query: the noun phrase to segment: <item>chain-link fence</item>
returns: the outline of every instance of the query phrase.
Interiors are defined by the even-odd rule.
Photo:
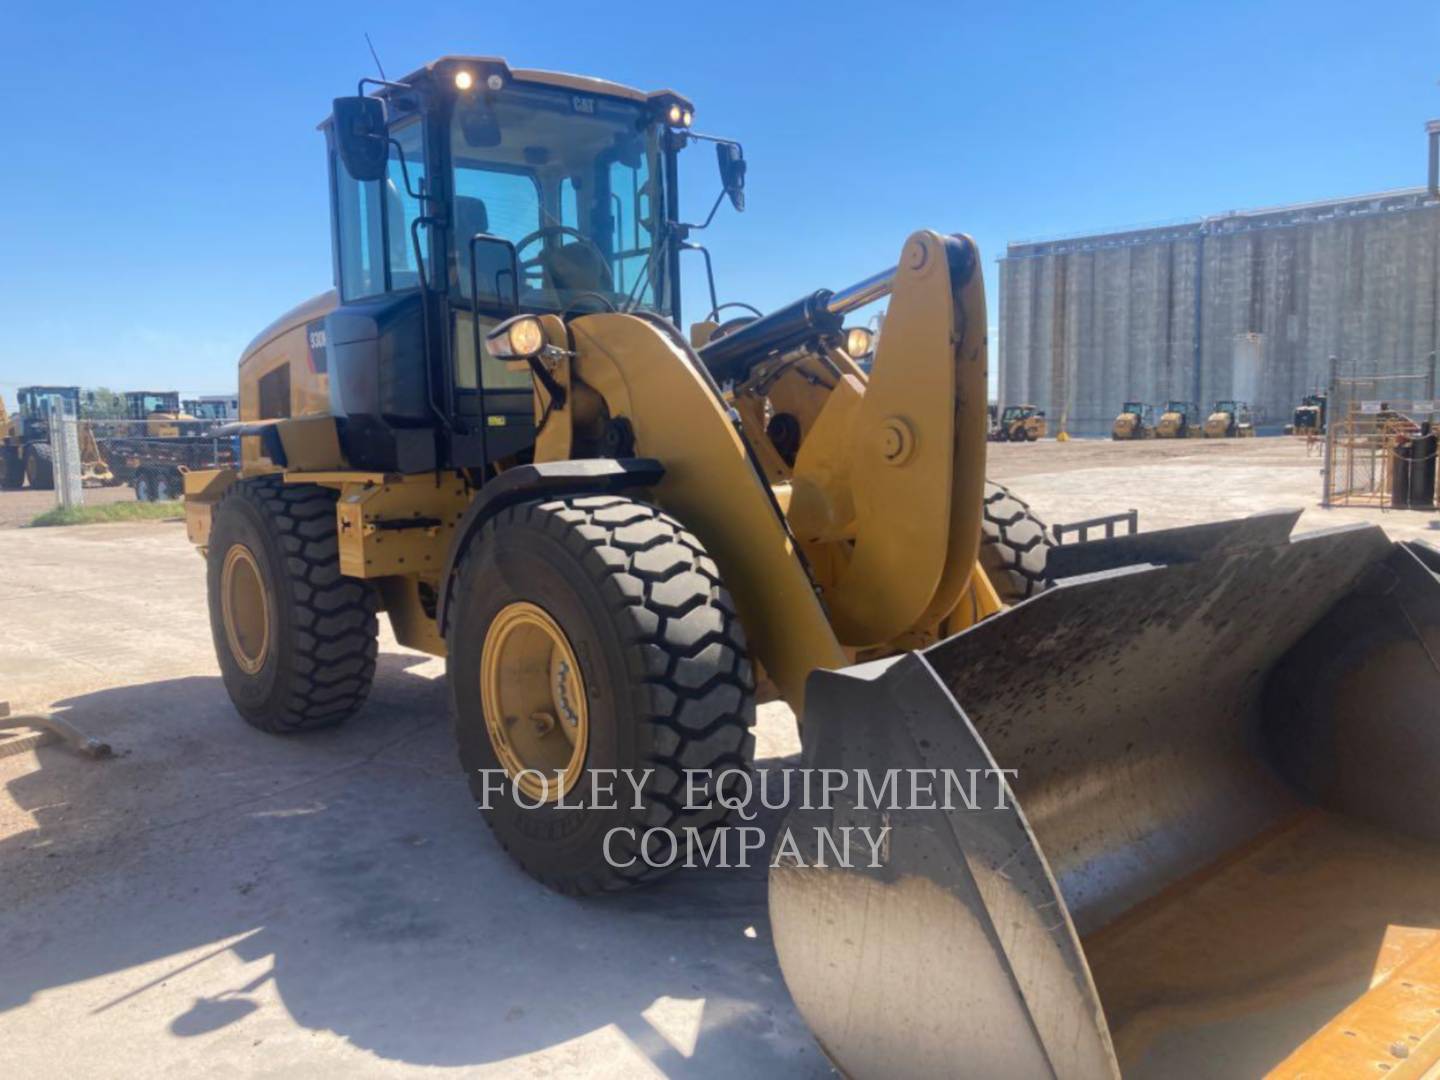
[[[70,509],[88,502],[112,502],[129,498],[147,502],[176,500],[183,494],[183,475],[187,470],[208,469],[235,463],[238,453],[237,440],[222,431],[224,420],[200,420],[185,416],[152,416],[142,419],[87,417],[74,396],[57,393],[24,395],[13,413],[0,414],[0,489],[10,491],[53,492],[55,505]],[[34,500],[27,500],[23,508],[36,513]]]
[[[1429,371],[1423,374],[1362,373],[1346,374],[1340,361],[1333,359],[1326,403],[1322,506],[1355,506],[1388,509],[1433,509],[1436,505],[1437,448],[1437,421],[1440,417],[1440,402],[1435,401],[1435,357],[1427,358]]]

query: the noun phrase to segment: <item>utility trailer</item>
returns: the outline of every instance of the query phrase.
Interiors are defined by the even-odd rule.
[[[159,437],[146,435],[112,437],[102,440],[102,450],[117,483],[131,485],[138,501],[149,502],[179,498],[183,492],[183,472],[233,466],[238,459],[232,438],[213,434]]]

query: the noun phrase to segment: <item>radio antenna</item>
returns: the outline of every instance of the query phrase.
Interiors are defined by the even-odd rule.
[[[371,55],[375,62],[382,81],[389,82],[377,54],[368,32],[364,32],[364,36]]]

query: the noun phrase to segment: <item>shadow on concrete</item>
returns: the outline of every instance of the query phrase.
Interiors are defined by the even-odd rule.
[[[669,1076],[828,1072],[787,996],[768,937],[765,870],[681,872],[644,893],[581,902],[552,894],[521,873],[499,849],[477,814],[453,755],[444,682],[422,658],[384,653],[371,701],[344,729],[281,739],[251,730],[234,714],[217,677],[196,677],[111,689],[58,703],[76,725],[111,742],[120,756],[97,764],[53,746],[39,750],[39,767],[10,779],[7,791],[35,826],[0,839],[0,1013],[27,1007],[40,993],[92,979],[64,1022],[75,1037],[116,1037],[186,1041],[243,1023],[268,1007],[253,995],[270,982],[296,1026],[330,1032],[391,1062],[455,1066],[504,1061],[611,1026]],[[269,967],[246,981],[213,960],[226,952]]]

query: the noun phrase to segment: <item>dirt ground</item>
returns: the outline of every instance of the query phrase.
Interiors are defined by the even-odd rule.
[[[117,750],[115,759],[94,763],[53,745],[0,761],[0,1075],[413,1075],[445,1068],[485,1075],[675,1076],[826,1075],[830,1071],[786,994],[769,936],[763,870],[684,872],[641,894],[577,902],[548,892],[515,869],[478,819],[452,754],[441,661],[399,648],[386,631],[372,699],[346,729],[294,739],[266,737],[237,720],[218,681],[204,599],[204,569],[178,524],[135,523],[46,530],[0,529],[0,697],[22,707],[52,707]],[[1440,515],[1318,510],[1318,460],[1289,439],[1217,444],[1075,442],[993,447],[990,470],[1054,522],[1136,507],[1145,530],[1284,506],[1304,506],[1301,529],[1375,519],[1395,536],[1440,538]],[[799,747],[792,718],[782,706],[764,707],[759,732],[762,759],[790,756]],[[0,520],[16,520],[29,493],[1,493]]]
[[[1134,444],[1104,440],[1045,441],[1032,444],[992,444],[988,452],[988,475],[1028,501],[1048,523],[1072,522],[1133,508],[1138,510],[1140,529],[1149,530],[1243,516],[1269,509],[1296,508],[1304,511],[1296,530],[1301,532],[1359,522],[1380,523],[1394,539],[1427,539],[1440,545],[1440,512],[1339,508],[1321,509],[1321,447],[1307,448],[1303,440],[1279,437],[1238,440],[1148,440]]]

